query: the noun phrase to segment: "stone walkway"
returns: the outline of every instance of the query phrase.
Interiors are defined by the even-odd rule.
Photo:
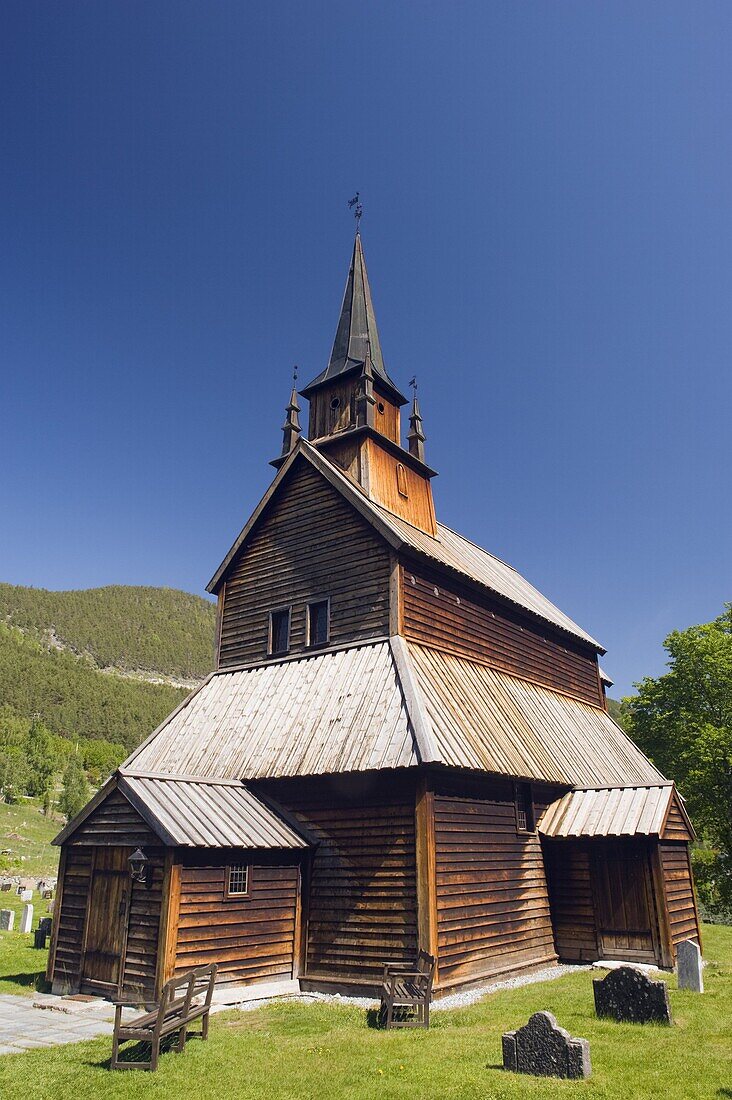
[[[39,1048],[48,1048],[61,1044],[77,1042],[101,1035],[111,1035],[114,1007],[108,1002],[101,1001],[93,1004],[81,1003],[79,1009],[59,1010],[34,1007],[35,1004],[42,1003],[42,998],[8,994],[0,996],[0,1055],[21,1052]]]

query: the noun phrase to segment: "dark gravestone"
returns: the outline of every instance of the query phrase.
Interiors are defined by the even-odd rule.
[[[612,1018],[620,1022],[644,1023],[653,1022],[668,1024],[672,1023],[667,984],[663,981],[651,980],[641,971],[631,966],[623,966],[611,972],[603,979],[593,979],[595,1006],[598,1016]]]
[[[39,928],[35,930],[34,937],[34,948],[39,949],[46,949],[47,934],[44,930],[39,927]]]
[[[539,1012],[532,1015],[526,1025],[517,1030],[504,1034],[502,1038],[504,1069],[525,1074],[563,1078],[586,1078],[590,1076],[591,1070],[589,1043],[585,1039],[572,1038],[566,1030],[558,1026],[555,1017],[548,1012]]]
[[[52,917],[46,917],[40,919],[38,927],[39,930],[44,932],[46,935],[50,935],[52,930]]]

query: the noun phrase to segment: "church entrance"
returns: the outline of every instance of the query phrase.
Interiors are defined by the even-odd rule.
[[[656,908],[653,890],[648,846],[641,840],[595,841],[591,847],[591,866],[598,949],[601,958],[648,963],[660,963],[656,922]]]
[[[130,847],[96,847],[94,851],[88,913],[82,971],[82,992],[101,993],[108,996],[117,992],[120,986],[127,931],[131,882],[129,868]]]

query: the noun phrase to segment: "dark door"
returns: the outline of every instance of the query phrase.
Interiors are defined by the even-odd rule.
[[[127,929],[130,890],[129,859],[130,849],[115,847],[97,847],[94,852],[88,911],[86,939],[82,975],[82,986],[92,991],[106,993],[116,992],[120,985]]]
[[[657,939],[655,927],[655,912],[647,847],[642,841],[615,842],[599,842],[594,846],[592,864],[593,886],[599,947],[601,958],[653,963],[657,961]]]

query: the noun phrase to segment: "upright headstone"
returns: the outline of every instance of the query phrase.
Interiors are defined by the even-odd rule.
[[[672,1022],[667,986],[666,982],[649,979],[643,972],[632,966],[622,966],[610,972],[605,978],[593,980],[595,1007],[598,1016],[610,1017],[620,1022],[632,1022],[639,1023],[654,1022],[668,1024]]]
[[[504,1069],[525,1074],[563,1078],[588,1078],[591,1073],[591,1066],[589,1044],[586,1039],[572,1038],[566,1030],[558,1026],[555,1016],[548,1012],[542,1011],[532,1015],[525,1026],[502,1036]]]
[[[6,909],[2,909],[0,912],[0,931],[12,931],[14,926],[14,911]]]
[[[678,985],[679,989],[686,989],[702,993],[704,989],[702,967],[702,957],[699,945],[694,940],[685,940],[678,945],[677,952],[677,965]]]
[[[20,933],[28,933],[32,931],[33,915],[34,908],[32,904],[26,904],[23,908],[21,919],[20,928]]]
[[[45,917],[40,919],[39,923],[39,927],[46,935],[50,935],[52,930],[52,917]]]
[[[22,901],[27,902],[32,901],[33,895],[33,891],[30,889],[24,889],[20,895]]]

